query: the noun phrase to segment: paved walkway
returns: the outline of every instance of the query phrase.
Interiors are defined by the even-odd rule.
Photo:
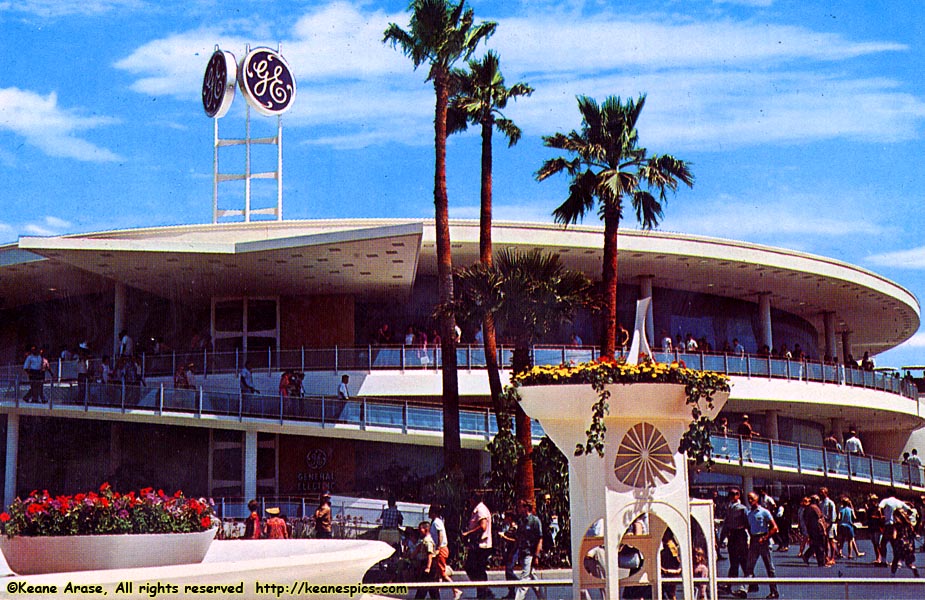
[[[777,578],[866,578],[870,583],[849,583],[847,591],[844,583],[812,584],[808,583],[779,585],[781,599],[806,600],[828,600],[832,599],[865,600],[920,600],[925,597],[925,554],[919,552],[917,564],[923,576],[919,583],[889,584],[885,581],[895,578],[912,578],[912,571],[904,566],[900,568],[895,576],[890,573],[890,569],[873,565],[873,554],[869,541],[861,540],[861,550],[867,554],[859,559],[839,561],[833,568],[818,567],[811,561],[811,566],[806,566],[797,554],[798,546],[794,545],[787,553],[773,553]],[[571,598],[571,589],[562,587],[547,588],[547,600],[567,600]],[[541,577],[547,579],[570,579],[571,570],[542,570]],[[767,585],[761,584],[758,592],[749,593],[747,597],[755,599],[765,598],[769,592]],[[724,577],[728,568],[728,561],[719,561],[718,576]],[[493,587],[492,591],[496,597],[501,598],[507,593],[507,587]],[[453,597],[449,590],[441,590],[441,598],[448,599]],[[763,568],[759,561],[756,576],[761,577],[765,575]],[[466,590],[464,598],[475,598],[475,590]],[[491,572],[490,579],[503,578],[503,573]],[[457,580],[466,580],[465,574],[460,572],[453,576]],[[526,598],[536,598],[531,590]],[[720,600],[733,597],[721,594]],[[683,598],[679,585],[678,599]],[[592,598],[601,598],[598,593]],[[407,597],[414,598],[414,592]]]

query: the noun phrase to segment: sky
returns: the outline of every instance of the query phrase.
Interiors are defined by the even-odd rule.
[[[647,97],[638,126],[640,141],[650,152],[672,154],[691,163],[696,185],[670,197],[659,229],[748,241],[828,256],[878,272],[925,299],[925,168],[925,30],[925,4],[919,0],[864,1],[690,0],[640,2],[468,0],[478,19],[498,22],[496,34],[481,48],[498,51],[507,84],[527,82],[537,91],[509,106],[504,113],[523,129],[523,139],[511,149],[499,139],[494,148],[495,219],[547,222],[568,191],[565,175],[538,183],[534,174],[545,159],[559,155],[543,146],[542,136],[579,127],[576,95]],[[242,59],[248,46],[279,48],[295,74],[298,94],[283,120],[284,219],[364,217],[433,218],[433,88],[407,58],[380,40],[389,22],[409,26],[406,0],[291,2],[185,0],[0,0],[0,46],[4,60],[0,84],[0,240],[137,227],[212,222],[213,123],[200,104],[203,72],[216,45]],[[448,152],[448,184],[451,218],[478,218],[480,137],[473,131],[451,137]],[[878,365],[925,364],[924,331],[878,358]],[[221,137],[244,137],[245,103],[240,93],[219,127]],[[275,184],[259,181],[253,191],[255,205],[275,203]],[[219,156],[223,172],[243,171],[244,154],[229,150]],[[231,184],[222,184],[221,207],[240,208],[243,194]],[[276,120],[253,114],[252,135],[272,135]],[[254,153],[254,170],[275,169],[275,153]]]

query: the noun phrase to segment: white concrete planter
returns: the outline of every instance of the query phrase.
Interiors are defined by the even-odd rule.
[[[150,567],[196,563],[203,560],[217,532],[216,527],[199,533],[137,534],[72,536],[0,537],[0,548],[11,570],[20,575],[28,575],[82,571]]]

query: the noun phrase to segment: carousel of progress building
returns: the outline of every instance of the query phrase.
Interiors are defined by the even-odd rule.
[[[312,498],[322,491],[363,496],[408,485],[439,470],[442,455],[441,352],[420,336],[404,339],[409,328],[430,333],[437,294],[435,235],[431,220],[333,220],[329,221],[271,221],[150,228],[53,237],[24,237],[0,250],[0,360],[4,365],[0,400],[7,498],[41,487],[68,493],[109,481],[128,486],[179,487],[188,493],[240,500],[257,496]],[[735,241],[655,232],[621,231],[619,319],[631,325],[637,299],[651,298],[648,339],[691,335],[717,350],[736,339],[746,352],[656,352],[656,358],[731,374],[732,392],[725,411],[731,434],[713,439],[719,457],[711,477],[748,486],[772,482],[913,493],[924,492],[922,472],[894,460],[919,440],[925,420],[915,383],[884,372],[845,368],[845,357],[879,353],[905,341],[919,328],[920,310],[916,298],[903,287],[865,269],[823,257]],[[470,326],[458,349],[465,469],[473,482],[488,469],[486,443],[495,431],[482,348]],[[602,256],[602,228],[499,222],[493,232],[495,247],[558,253],[568,267],[598,278]],[[571,343],[572,335],[594,341],[598,329],[594,315],[582,314],[533,349],[535,363],[556,364],[595,358],[596,347]],[[134,340],[134,359],[144,384],[96,381],[94,364],[119,354],[123,330]],[[33,343],[45,347],[51,369],[42,388],[45,403],[24,401],[30,389],[22,373],[23,357]],[[478,261],[478,222],[456,221],[450,224],[455,265]],[[833,431],[840,439],[853,427],[864,444],[864,456],[824,450],[822,440]],[[60,352],[71,348],[91,361],[91,377],[78,378],[79,360],[60,360]],[[762,347],[794,349],[798,344],[807,358],[799,361],[760,353]],[[280,392],[280,378],[286,372],[305,373],[300,390]],[[734,433],[746,413],[758,436],[743,440]],[[247,364],[257,393],[241,393],[239,372]],[[191,371],[191,388],[176,388],[174,373]],[[349,374],[349,399],[338,398],[338,383]],[[394,332],[391,345],[381,343],[384,323]],[[510,351],[502,342],[501,362],[509,365]]]
[[[227,500],[239,507],[252,497],[316,498],[319,493],[383,497],[388,490],[408,497],[442,465],[441,353],[434,341],[437,271],[434,222],[416,219],[299,221],[282,219],[282,115],[291,105],[297,89],[289,67],[276,50],[249,47],[241,61],[217,47],[207,66],[201,93],[206,114],[214,119],[213,223],[113,231],[53,237],[24,237],[0,248],[0,404],[5,503],[35,488],[70,494],[108,481],[118,488],[153,486]],[[833,259],[735,241],[653,232],[621,231],[618,320],[632,327],[637,299],[650,298],[646,333],[659,361],[683,360],[686,366],[728,372],[734,388],[724,412],[731,432],[714,437],[718,466],[694,483],[784,484],[924,492],[922,471],[896,460],[906,448],[925,447],[925,420],[915,383],[885,373],[845,367],[847,357],[881,353],[912,337],[920,325],[920,306],[910,291],[872,272]],[[483,351],[470,323],[457,350],[464,468],[473,484],[490,468],[485,446],[495,432]],[[557,253],[566,266],[600,279],[603,228],[496,222],[494,247]],[[596,316],[582,313],[531,350],[534,364],[561,364],[595,359],[597,336]],[[478,262],[478,222],[451,222],[453,262],[457,267]],[[246,138],[222,138],[218,124],[231,105],[237,88],[246,99]],[[831,432],[841,438],[856,427],[866,451],[862,457],[824,449],[823,441]],[[24,358],[32,346],[42,348],[49,365],[43,380],[30,383],[23,374]],[[251,184],[260,179],[276,181],[275,206],[251,204]],[[241,173],[219,172],[220,152],[245,147],[245,168]],[[251,109],[265,117],[276,117],[276,129],[263,137],[252,137]],[[701,342],[698,351],[664,350],[663,337],[681,341],[689,335]],[[243,204],[229,210],[225,183],[244,184]],[[267,166],[251,160],[257,147],[269,148],[275,158]],[[734,435],[745,414],[757,436]],[[761,351],[784,347],[802,351],[790,358]],[[509,366],[511,351],[501,338],[500,364]],[[337,393],[344,374],[349,376],[346,399]],[[103,364],[115,370],[103,382]],[[246,367],[248,386],[240,385]]]

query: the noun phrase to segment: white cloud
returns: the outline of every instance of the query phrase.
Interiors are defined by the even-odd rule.
[[[871,256],[866,259],[868,263],[879,266],[901,269],[909,269],[918,270],[925,269],[925,246],[921,246],[912,249],[883,253]]]
[[[0,2],[0,13],[7,12],[24,13],[49,18],[79,15],[96,15],[119,9],[132,8],[139,8],[144,4],[139,0],[19,0],[15,2]]]
[[[511,204],[501,204],[494,202],[492,208],[492,217],[494,222],[502,222],[506,221],[515,222],[548,223],[553,223],[550,207],[537,205],[537,203]],[[476,205],[470,206],[455,206],[451,204],[449,210],[451,219],[480,219],[480,206]]]
[[[490,40],[493,47],[498,48],[506,63],[525,73],[594,73],[605,71],[692,67],[735,68],[745,66],[756,68],[786,61],[837,61],[880,52],[907,50],[904,45],[888,42],[851,42],[838,35],[787,25],[733,21],[673,22],[669,19],[633,20],[596,15],[579,17],[565,21],[554,16],[500,19],[498,34]]]
[[[907,46],[889,41],[854,41],[837,34],[789,25],[728,20],[701,20],[672,16],[627,18],[610,14],[606,5],[595,14],[580,10],[563,19],[556,11],[499,20],[498,32],[488,44],[500,52],[509,81],[526,80],[538,89],[533,96],[509,107],[507,113],[531,136],[577,127],[576,93],[601,98],[616,93],[626,96],[646,91],[650,98],[644,117],[647,145],[714,151],[757,144],[790,144],[829,139],[861,139],[886,143],[917,138],[925,120],[925,102],[886,78],[856,78],[846,65],[854,58],[908,51]],[[282,37],[282,52],[297,75],[298,95],[286,124],[311,128],[309,143],[345,148],[393,142],[417,143],[426,138],[432,113],[432,88],[426,82],[426,65],[415,71],[402,53],[380,42],[388,22],[407,23],[407,13],[390,14],[363,4],[336,1],[308,11]],[[204,66],[216,43],[239,56],[254,35],[238,21],[152,40],[115,65],[137,76],[133,89],[142,93],[192,99],[198,95]],[[259,32],[267,39],[279,39],[267,31]],[[244,104],[237,98],[236,111]]]
[[[895,349],[916,348],[925,348],[925,332],[919,332],[914,335],[908,340]]]
[[[39,236],[49,236],[60,235],[69,229],[73,225],[69,222],[54,216],[45,216],[41,221],[37,222],[27,223],[22,226],[22,230],[27,234]]]
[[[62,108],[58,103],[57,95],[53,92],[44,97],[34,92],[15,88],[0,88],[0,130],[6,130],[23,137],[27,142],[51,156],[62,157],[91,162],[107,162],[119,160],[118,155],[77,136],[78,133],[115,123],[114,119],[103,117],[83,117],[75,110]]]
[[[713,0],[714,4],[730,4],[763,8],[770,7],[774,2],[774,0]]]
[[[661,229],[725,238],[760,240],[765,243],[791,236],[803,238],[866,236],[880,236],[890,231],[872,219],[845,219],[840,217],[850,208],[851,198],[838,198],[844,208],[834,213],[823,209],[832,199],[808,194],[789,193],[764,198],[752,196],[745,200],[724,195],[713,202],[701,203],[696,206],[696,210],[687,210],[679,217],[675,211],[668,214]],[[795,243],[787,243],[785,247],[794,247]],[[831,218],[824,214],[835,214]]]

